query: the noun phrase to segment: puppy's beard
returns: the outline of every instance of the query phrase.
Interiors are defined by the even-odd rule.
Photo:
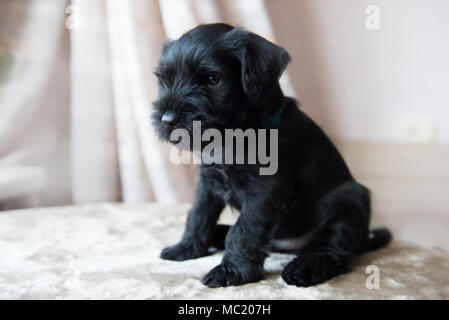
[[[156,126],[155,124],[155,129],[156,133],[160,140],[164,141],[165,142],[171,142],[170,139],[171,129],[162,124],[157,124]]]

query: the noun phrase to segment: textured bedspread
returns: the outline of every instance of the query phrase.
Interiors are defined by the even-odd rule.
[[[351,272],[315,287],[297,288],[285,284],[280,276],[280,272],[293,256],[273,253],[265,262],[266,277],[263,281],[238,287],[210,289],[201,284],[200,277],[220,262],[221,253],[194,260],[181,262],[159,260],[160,249],[174,243],[181,237],[188,205],[166,206],[152,204],[134,205],[103,204],[99,205],[22,210],[0,213],[0,299],[252,299],[449,299],[449,260],[447,255],[418,247],[396,240],[387,248],[355,258]],[[380,271],[379,289],[366,289],[366,278],[371,275],[364,272],[369,265],[376,265]],[[223,220],[234,221],[232,215],[228,212]]]

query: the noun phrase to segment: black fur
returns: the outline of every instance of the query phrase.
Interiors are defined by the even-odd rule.
[[[385,229],[370,232],[368,227],[370,219],[370,195],[368,189],[354,180],[344,161],[332,143],[320,128],[299,109],[294,99],[284,96],[277,81],[290,60],[288,53],[282,48],[250,32],[224,24],[199,25],[177,40],[165,42],[156,72],[159,80],[159,98],[154,104],[153,123],[160,138],[166,141],[174,128],[184,128],[192,132],[192,120],[202,120],[202,129],[215,128],[222,132],[226,128],[275,128],[279,130],[279,166],[276,174],[269,176],[259,175],[259,164],[227,165],[221,164],[199,165],[199,176],[194,203],[188,214],[184,235],[178,244],[164,249],[161,254],[162,259],[181,260],[197,258],[207,255],[211,247],[226,248],[221,263],[204,276],[203,283],[210,287],[238,285],[263,279],[263,264],[272,240],[296,237],[314,230],[313,239],[303,248],[295,252],[299,255],[283,269],[282,276],[287,283],[299,286],[315,285],[347,271],[353,254],[385,246],[392,235]],[[217,225],[218,218],[226,204],[240,211],[239,219],[233,227]],[[278,111],[282,103],[287,103],[278,124],[271,126],[265,120]],[[164,113],[171,113],[175,120],[168,125],[161,122]],[[219,77],[219,83],[208,83],[211,74]]]

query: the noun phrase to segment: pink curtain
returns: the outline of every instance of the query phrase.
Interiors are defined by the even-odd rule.
[[[2,30],[0,41],[2,48],[2,88],[0,116],[0,167],[11,174],[13,166],[21,172],[31,165],[35,169],[34,174],[25,175],[21,180],[14,174],[4,188],[18,187],[17,196],[1,198],[1,173],[0,178],[0,202],[6,208],[44,205],[77,204],[107,201],[139,202],[154,201],[169,203],[192,201],[195,181],[195,167],[191,165],[173,165],[169,160],[169,146],[157,140],[150,123],[151,103],[157,95],[156,80],[152,72],[158,60],[161,44],[166,37],[175,38],[200,23],[220,22],[243,25],[273,41],[274,33],[264,1],[258,0],[247,1],[171,0],[150,1],[142,0],[30,0],[0,1]],[[290,95],[294,93],[287,75],[282,78],[284,88]],[[5,52],[11,61],[4,61]]]
[[[446,88],[447,84],[449,44],[445,40],[447,25],[446,12],[449,7],[447,0],[422,1],[418,0],[377,1],[376,5],[380,11],[380,30],[366,28],[367,8],[374,4],[369,1],[289,0],[0,0],[0,204],[3,208],[108,201],[139,202],[143,201],[174,202],[191,201],[194,189],[195,171],[193,166],[175,166],[168,160],[168,144],[161,144],[155,137],[150,124],[151,103],[157,94],[156,81],[151,69],[156,66],[161,44],[166,37],[175,38],[200,23],[223,22],[243,26],[285,47],[293,58],[280,82],[286,94],[299,98],[302,108],[332,136],[348,141],[414,142],[413,138],[447,145],[449,134]],[[416,121],[419,130],[410,136]],[[407,14],[402,14],[401,8],[407,8]]]

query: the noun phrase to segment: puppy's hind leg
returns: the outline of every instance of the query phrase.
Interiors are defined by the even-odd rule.
[[[350,259],[359,248],[364,246],[368,238],[369,232],[368,228],[370,216],[370,198],[368,189],[357,183],[353,181],[342,184],[320,199],[316,209],[317,219],[321,222],[312,240],[300,251],[299,255],[284,268],[282,274],[283,279],[289,284],[305,287],[321,283],[348,271]]]

